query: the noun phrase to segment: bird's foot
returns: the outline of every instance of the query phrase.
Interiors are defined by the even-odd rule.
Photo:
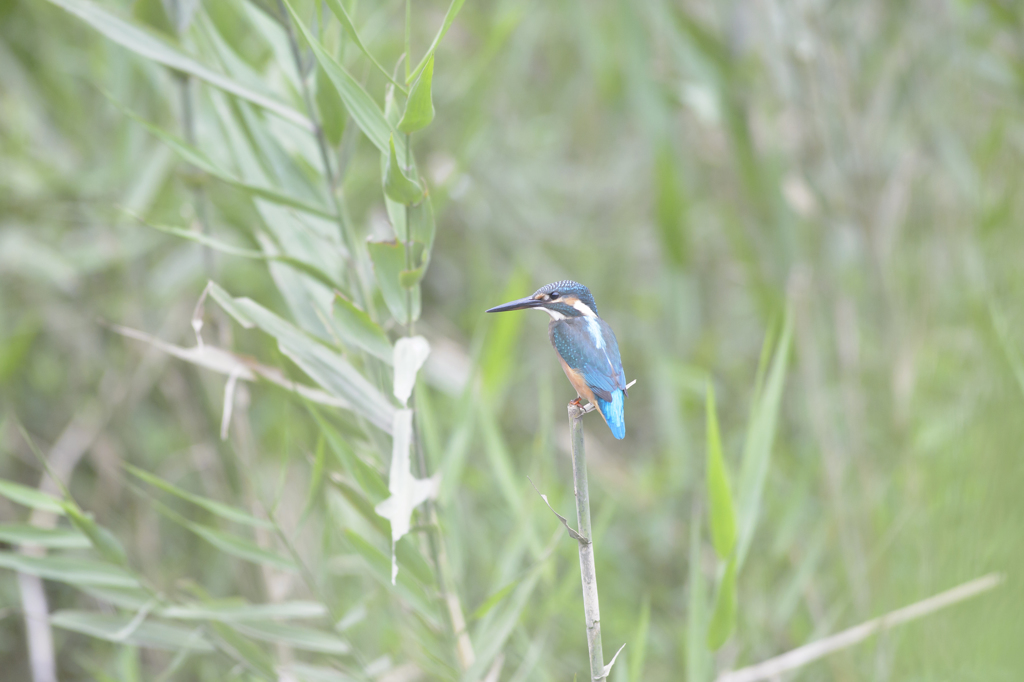
[[[572,405],[576,407],[580,407],[582,398],[581,397],[577,397],[577,398],[573,400],[568,404]]]

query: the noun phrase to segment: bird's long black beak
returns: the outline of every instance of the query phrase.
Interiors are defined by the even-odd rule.
[[[544,301],[535,299],[531,297],[527,297],[513,301],[488,309],[486,313],[492,313],[509,311],[532,308],[542,306]]]

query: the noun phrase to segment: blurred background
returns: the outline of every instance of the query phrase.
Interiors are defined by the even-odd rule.
[[[840,651],[773,680],[1019,680],[1024,669],[1024,6],[1010,1],[0,1],[0,478],[61,495],[18,430],[21,424],[69,490],[126,551],[123,568],[74,571],[86,560],[112,566],[116,554],[19,487],[1,500],[0,663],[6,680],[564,680],[587,679],[587,655],[575,545],[531,488],[527,475],[561,514],[575,516],[564,404],[573,397],[537,313],[483,316],[484,308],[575,278],[593,290],[601,315],[613,326],[628,380],[627,439],[615,442],[596,417],[587,417],[587,448],[606,659],[626,641],[611,680],[710,680],[995,571],[1007,578],[997,589]],[[406,78],[442,32],[433,61],[434,121],[410,138],[436,227],[415,328],[433,348],[416,390],[417,453],[443,478],[435,508],[421,507],[399,548],[399,586],[390,586],[388,523],[371,510],[387,496],[391,441],[357,412],[317,402],[187,352],[196,345],[196,319],[206,344],[353,402],[305,363],[284,335],[230,311],[232,295],[273,312],[302,343],[341,358],[391,402],[390,345],[409,330],[367,239],[392,240],[395,220],[416,220],[383,194],[381,138],[363,132],[380,117],[391,75],[409,90]],[[705,637],[723,567],[710,542],[705,478],[705,386],[716,389],[724,459],[751,542],[736,582],[736,629],[717,652]],[[376,120],[356,105],[360,82],[378,110]],[[406,101],[400,92],[384,113],[393,129]],[[227,293],[195,309],[210,279]],[[151,336],[167,346],[119,333],[116,324]]]

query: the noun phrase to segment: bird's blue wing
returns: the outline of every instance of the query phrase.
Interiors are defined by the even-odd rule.
[[[618,346],[614,334],[608,325],[599,318],[587,316],[571,318],[551,323],[549,330],[551,342],[568,367],[580,374],[594,395],[597,406],[615,438],[622,439],[625,435],[624,405],[625,389],[625,377],[622,369]]]
[[[586,316],[571,318],[553,323],[550,328],[551,341],[556,350],[568,366],[582,374],[587,384],[600,399],[607,401],[612,401],[612,392],[625,389],[625,378],[622,368],[617,341],[609,325],[599,318]]]

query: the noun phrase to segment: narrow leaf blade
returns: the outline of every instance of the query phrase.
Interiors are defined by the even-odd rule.
[[[83,20],[110,40],[146,58],[175,70],[189,74],[233,95],[249,101],[284,119],[312,131],[313,125],[309,118],[288,106],[240,84],[228,77],[213,71],[156,36],[126,20],[111,14],[101,7],[87,0],[49,0],[54,4]]]
[[[432,52],[428,58],[424,68],[414,83],[411,89],[404,114],[397,128],[402,132],[408,134],[418,131],[428,126],[433,120],[435,113],[432,97],[432,81],[434,62],[434,56]]]
[[[714,548],[720,558],[725,561],[731,554],[736,543],[736,528],[735,511],[726,467],[722,451],[713,386],[709,380],[706,391],[707,437],[707,459],[706,472],[710,511],[709,520]]]

